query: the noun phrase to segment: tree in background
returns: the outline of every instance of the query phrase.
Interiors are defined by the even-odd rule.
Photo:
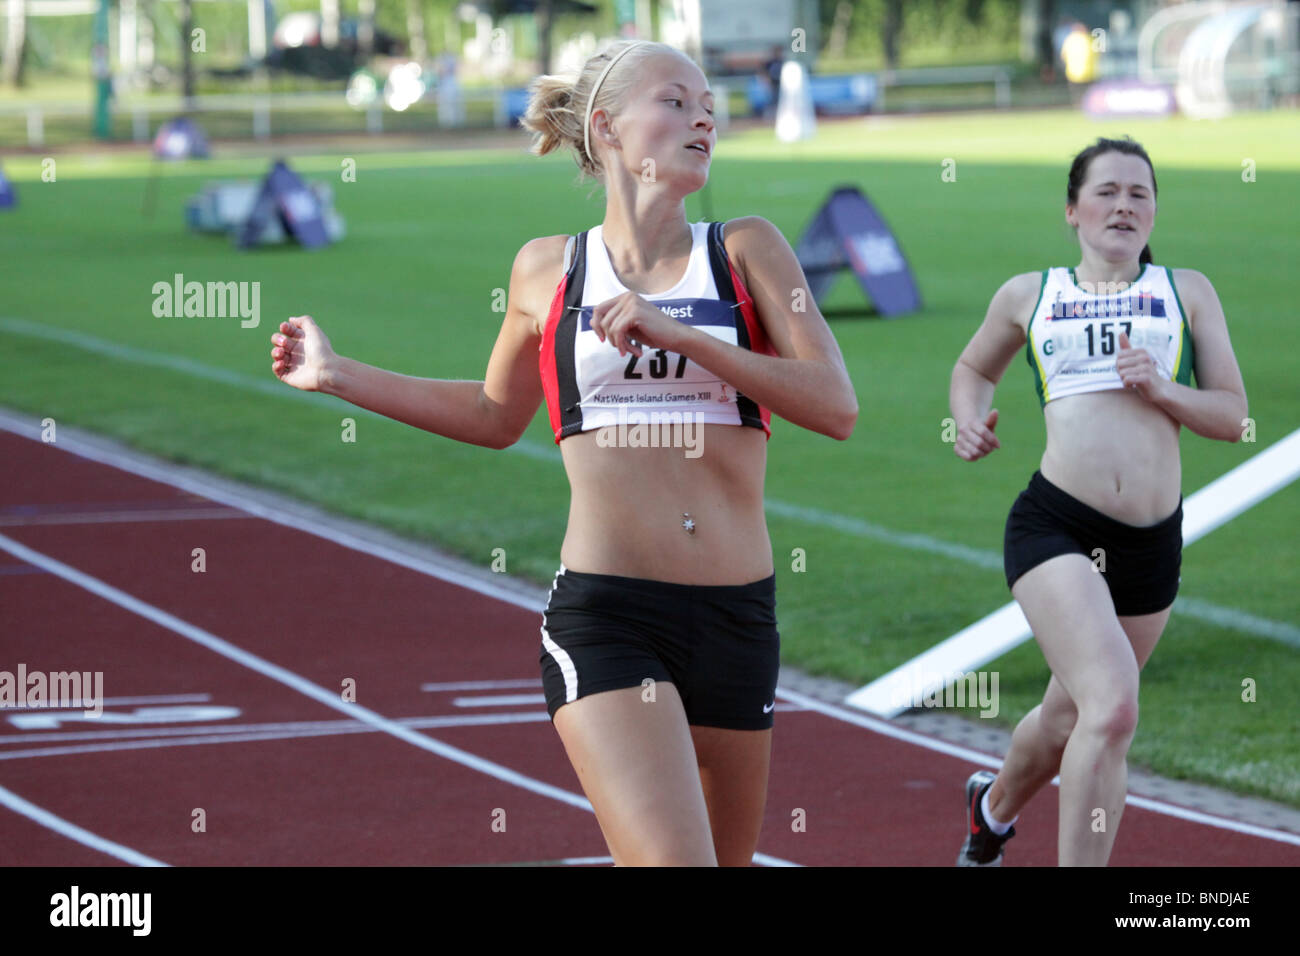
[[[819,0],[819,15],[824,36],[829,37],[824,53],[832,59],[873,59],[883,57],[885,69],[897,69],[906,57],[907,49],[919,47],[932,51],[936,46],[947,45],[956,50],[977,46],[990,47],[989,40],[1004,36],[1010,45],[1019,20],[1021,0],[860,0]]]
[[[1056,0],[1038,0],[1037,19],[1037,49],[1041,79],[1045,82],[1053,82],[1056,77],[1056,54],[1053,41],[1053,28],[1057,19],[1057,7]]]
[[[406,0],[406,19],[407,29],[410,40],[409,51],[414,60],[423,61],[428,57],[429,51],[426,33],[424,10],[424,4],[419,0]]]
[[[26,41],[26,0],[8,0],[8,23],[5,49],[3,78],[4,82],[15,87],[23,86],[27,46]]]
[[[538,74],[549,74],[552,55],[553,7],[552,0],[541,0],[537,3],[536,18],[538,29],[539,44],[537,68]]]
[[[903,9],[902,0],[886,0],[882,33],[882,38],[886,67],[891,70],[898,69],[898,53],[899,35],[902,29]]]
[[[180,31],[182,62],[182,80],[184,103],[188,108],[195,94],[195,83],[192,53],[193,14],[192,5],[192,0],[180,0]]]

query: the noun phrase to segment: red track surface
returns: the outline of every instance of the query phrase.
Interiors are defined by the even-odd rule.
[[[11,713],[0,716],[0,787],[98,836],[173,865],[399,865],[517,863],[608,854],[592,813],[428,752],[392,734],[353,722],[360,732],[336,733],[348,715],[0,549],[0,671],[102,671],[105,698],[195,695],[190,706],[238,708],[238,714],[216,719],[115,724],[79,720],[48,729],[16,727]],[[391,720],[518,714],[512,723],[418,728],[417,732],[574,795],[581,789],[540,703],[464,707],[454,700],[506,694],[538,694],[539,614],[320,538],[245,514],[171,487],[0,430],[0,533],[339,695],[345,679],[355,680],[356,704]],[[978,765],[797,706],[779,706],[772,775],[760,852],[806,865],[952,865],[963,836],[962,782]],[[1300,847],[1129,806],[1111,862],[1116,865],[1298,865]],[[0,805],[0,864],[117,865],[121,862]],[[1055,863],[1057,791],[1049,786],[1023,813],[1007,864],[1046,866]],[[236,735],[253,725],[326,722],[316,736],[201,743],[216,728]],[[530,681],[534,686],[470,691],[425,691],[421,685],[463,681]],[[106,705],[108,713],[150,717],[149,707],[177,705],[147,701]],[[191,571],[193,548],[206,549],[206,572]],[[130,745],[135,748],[57,753],[61,749]],[[190,828],[198,807],[206,814],[206,832]],[[804,833],[791,829],[796,809],[806,812]]]

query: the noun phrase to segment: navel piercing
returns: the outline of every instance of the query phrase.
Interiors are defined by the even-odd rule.
[[[689,513],[683,513],[682,518],[683,516],[682,526],[687,533],[691,535],[695,535],[696,526],[695,522]]]

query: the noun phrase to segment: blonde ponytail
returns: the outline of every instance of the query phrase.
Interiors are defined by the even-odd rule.
[[[575,158],[584,176],[597,176],[597,166],[583,154],[582,145],[583,138],[582,119],[583,113],[574,109],[575,86],[573,78],[555,75],[542,75],[535,79],[529,87],[529,101],[527,109],[521,120],[521,125],[535,134],[531,150],[536,155],[545,155],[555,150],[568,147],[575,151]]]
[[[577,76],[541,75],[530,84],[528,107],[521,121],[522,126],[535,134],[531,152],[540,156],[565,147],[572,151],[583,178],[603,178],[603,171],[598,159],[588,151],[584,121],[595,108],[604,109],[611,118],[616,117],[638,86],[638,79],[644,61],[653,56],[668,54],[684,57],[682,52],[662,43],[646,41],[619,41],[589,58]],[[591,93],[599,80],[595,102],[589,105]]]

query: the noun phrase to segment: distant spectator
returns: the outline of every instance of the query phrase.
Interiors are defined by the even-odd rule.
[[[1072,84],[1079,84],[1091,82],[1096,77],[1097,53],[1093,45],[1093,38],[1084,24],[1076,21],[1065,38],[1060,49],[1060,56],[1064,64],[1067,80]]]
[[[770,55],[761,69],[771,93],[771,99],[764,113],[764,117],[774,115],[779,98],[781,75],[784,63],[784,48],[779,45],[773,45]]]
[[[765,63],[764,68],[774,89],[779,90],[780,82],[780,76],[784,62],[784,47],[777,45],[772,48],[771,55]]]
[[[465,125],[465,113],[464,104],[457,79],[457,59],[455,54],[449,52],[441,55],[436,59],[437,83],[437,102],[439,125],[453,127]]]

